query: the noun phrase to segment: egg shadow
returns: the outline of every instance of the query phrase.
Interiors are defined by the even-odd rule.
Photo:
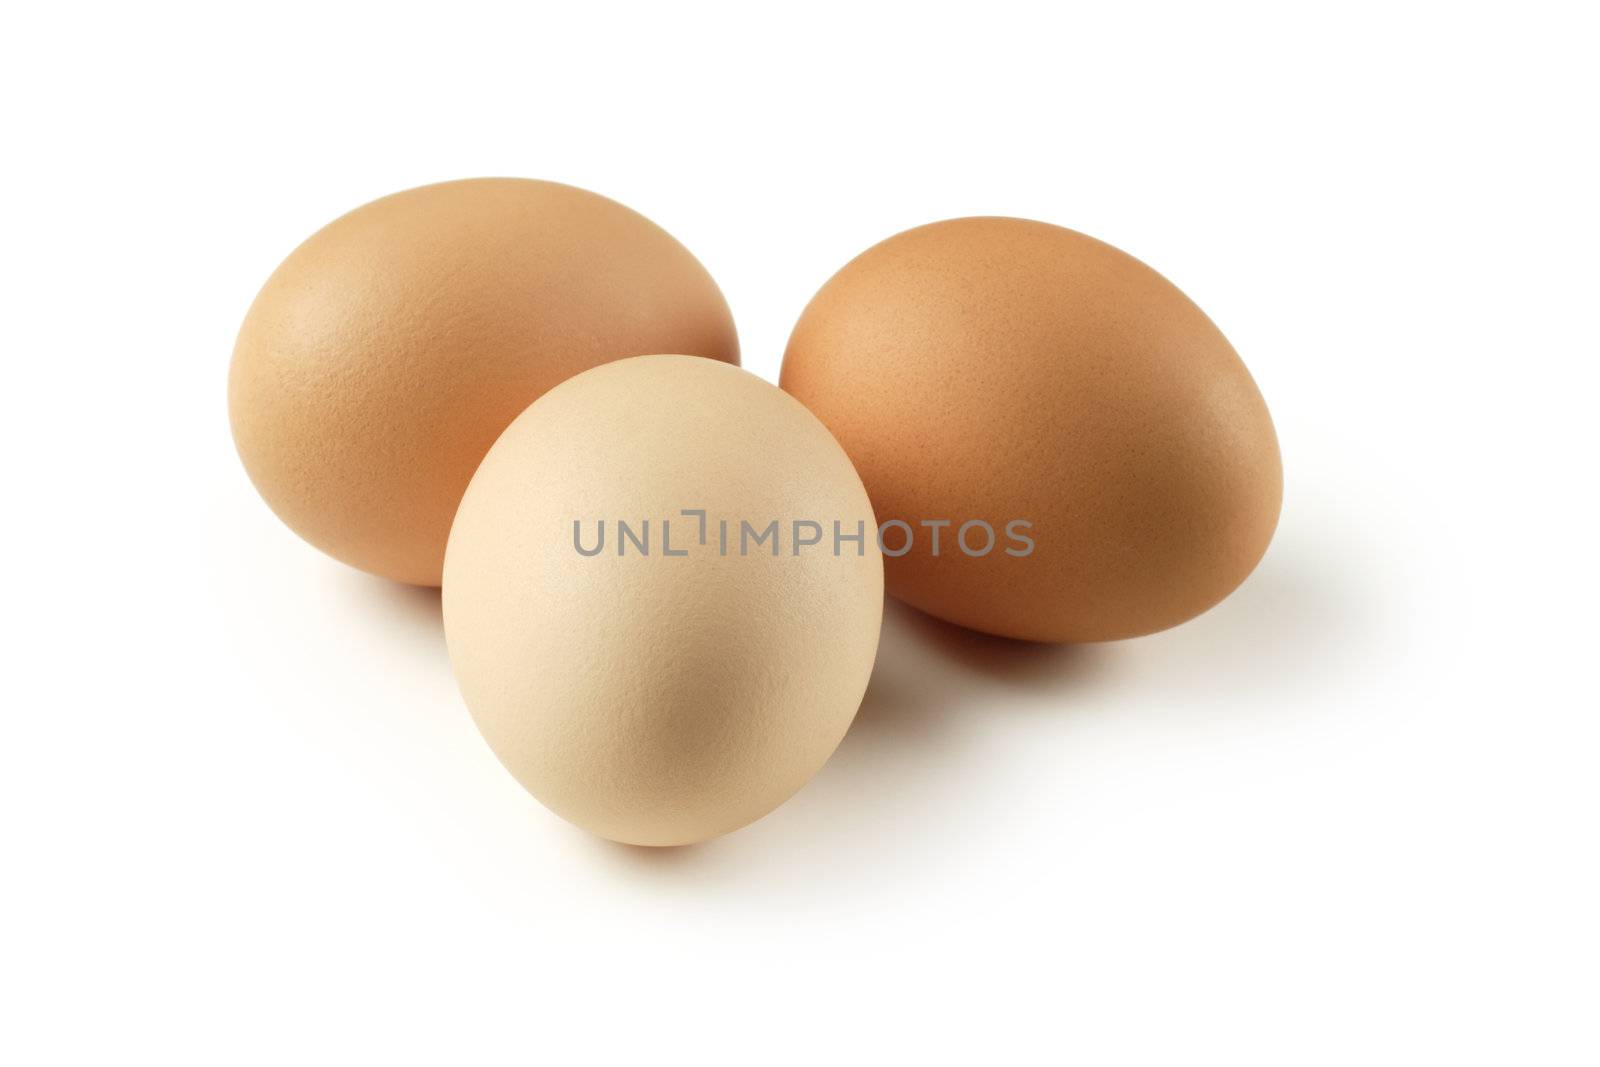
[[[403,639],[420,648],[427,648],[442,656],[445,648],[442,615],[442,597],[440,587],[411,585],[344,567],[345,589],[339,594],[357,602],[363,614],[375,628],[398,639]]]

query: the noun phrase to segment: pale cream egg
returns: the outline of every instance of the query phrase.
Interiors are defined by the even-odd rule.
[[[451,531],[444,567],[443,613],[451,660],[467,705],[486,740],[517,780],[556,814],[605,838],[642,845],[688,844],[732,831],[768,813],[801,787],[828,759],[854,719],[873,667],[882,616],[883,571],[872,508],[855,468],[823,425],[791,396],[735,366],[687,355],[652,355],[605,364],[559,384],[520,415],[491,448],[466,491]]]

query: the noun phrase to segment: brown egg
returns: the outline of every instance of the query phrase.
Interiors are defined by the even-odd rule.
[[[857,465],[884,531],[886,581],[891,594],[939,618],[998,635],[1053,642],[1110,640],[1155,632],[1190,619],[1217,603],[1249,575],[1270,542],[1279,513],[1283,477],[1273,424],[1256,385],[1228,341],[1199,308],[1155,270],[1107,244],[1067,229],[1022,219],[966,217],[900,233],[863,253],[827,282],[801,315],[785,355],[780,382],[827,425]]]
[[[516,415],[554,385],[601,362],[669,350],[738,363],[738,343],[728,307],[710,275],[684,247],[648,219],[604,197],[567,185],[522,179],[475,179],[427,186],[385,197],[341,217],[305,241],[270,277],[243,322],[230,371],[229,406],[235,442],[252,481],[278,516],[310,543],[353,566],[405,582],[437,586],[450,525],[460,498],[484,453]]]
[[[729,832],[767,813],[801,787],[827,760],[857,713],[874,662],[883,605],[883,574],[868,497],[848,458],[818,420],[792,397],[745,371],[704,359],[659,354],[611,363],[570,379],[533,404],[496,442],[472,480],[450,536],[443,592],[444,623],[454,672],[477,725],[503,763],[527,789],[563,818],[607,838],[643,845],[685,844]]]

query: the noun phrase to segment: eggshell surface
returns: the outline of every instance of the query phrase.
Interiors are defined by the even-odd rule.
[[[863,696],[876,652],[882,613],[883,574],[869,499],[848,458],[820,422],[790,396],[745,371],[707,359],[657,354],[605,364],[558,385],[517,418],[489,451],[464,497],[451,534],[444,569],[443,612],[451,660],[465,701],[487,742],[519,782],[558,815],[605,838],[639,845],[678,845],[739,829],[782,803],[821,767],[848,729]],[[774,538],[757,542],[744,527]]]
[[[780,383],[827,424],[857,466],[881,522],[903,520],[916,537],[902,556],[903,531],[886,532],[886,580],[891,594],[942,619],[994,634],[1047,642],[1101,641],[1157,632],[1206,611],[1242,582],[1267,550],[1281,506],[1282,472],[1275,431],[1261,394],[1230,343],[1198,307],[1160,274],[1116,248],[1071,230],[1020,218],[964,218],[918,227],[867,250],[829,280],[802,313],[786,351]],[[955,540],[960,527],[985,522],[998,536],[990,552],[970,555]],[[977,527],[967,543],[978,549],[988,540]]]
[[[501,431],[533,400],[564,379],[608,360],[660,351],[680,352],[738,363],[737,338],[727,305],[709,274],[685,248],[654,223],[618,203],[572,186],[522,179],[476,179],[426,186],[376,200],[334,221],[297,248],[271,276],[247,313],[229,371],[229,409],[236,446],[254,484],[278,516],[314,546],[358,568],[406,582],[437,586],[453,513],[476,466]]]

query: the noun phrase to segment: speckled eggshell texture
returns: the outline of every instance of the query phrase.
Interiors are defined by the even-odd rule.
[[[729,309],[710,275],[684,247],[648,219],[604,197],[567,185],[522,179],[476,179],[426,186],[380,199],[341,217],[305,241],[270,277],[247,314],[235,347],[229,383],[230,416],[237,448],[256,487],[279,517],[311,544],[356,567],[405,582],[436,586],[454,510],[477,464],[502,430],[535,398],[572,375],[611,359],[669,350],[738,363],[738,345]]]
[[[844,735],[861,701],[875,657],[882,614],[883,574],[869,499],[849,459],[821,423],[792,397],[745,371],[709,360],[660,354],[605,364],[555,387],[515,420],[490,450],[466,492],[452,531],[444,568],[443,611],[451,662],[472,717],[501,761],[528,790],[560,816],[603,837],[639,845],[689,844],[740,828],[781,804],[822,766]],[[743,522],[759,535],[777,521],[776,541],[744,540]]]
[[[1265,552],[1280,512],[1282,473],[1275,432],[1262,395],[1227,339],[1197,306],[1156,271],[1108,244],[1051,224],[1012,218],[965,218],[928,225],[899,234],[863,253],[828,281],[803,312],[786,351],[780,383],[828,426],[855,462],[881,521],[904,520],[916,534],[912,549],[899,557],[904,532],[886,530],[886,576],[891,594],[942,619],[994,634],[1050,642],[1100,641],[1152,633],[1185,621],[1217,603],[1247,576]],[[968,555],[953,541],[960,526],[975,519],[991,524],[998,541],[988,554]],[[949,520],[937,557],[923,522]],[[1016,519],[1032,548],[1004,533]],[[974,551],[987,541],[977,526],[968,540]]]

